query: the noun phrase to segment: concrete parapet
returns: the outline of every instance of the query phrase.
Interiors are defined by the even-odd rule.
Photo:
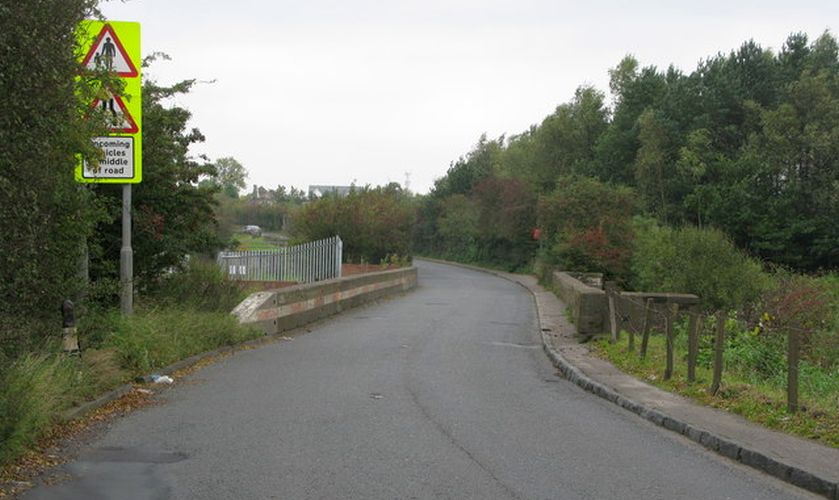
[[[254,293],[237,306],[232,313],[242,324],[252,324],[259,327],[267,334],[280,333],[338,313],[342,311],[392,294],[406,291],[415,287],[417,283],[417,268],[412,267],[393,270],[357,275],[320,282]]]
[[[601,289],[590,286],[576,278],[571,273],[556,271],[552,274],[552,285],[559,298],[570,308],[571,320],[575,324],[578,335],[590,335],[604,333],[607,329],[608,322],[607,318],[608,308],[605,292]]]
[[[552,275],[552,286],[559,299],[567,305],[573,322],[579,335],[586,336],[607,333],[609,328],[607,292],[591,284],[602,283],[602,275],[595,273],[577,273],[561,271],[555,271]],[[652,299],[654,311],[663,312],[665,304],[679,304],[682,311],[695,309],[699,303],[699,297],[692,294],[639,292],[621,292],[615,295],[615,305],[620,329],[632,327],[638,330],[643,323],[646,300]],[[663,329],[663,324],[660,319],[660,315],[655,315],[651,327],[655,329]]]

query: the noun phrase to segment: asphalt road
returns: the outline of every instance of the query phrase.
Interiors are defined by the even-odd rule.
[[[420,263],[419,289],[372,306],[350,311],[290,340],[239,353],[203,369],[164,393],[166,404],[141,410],[119,421],[64,469],[70,478],[55,485],[31,490],[26,499],[333,499],[426,498],[531,499],[771,499],[812,497],[791,487],[709,453],[682,438],[650,424],[558,378],[540,347],[533,301],[528,292],[517,285],[486,274],[430,263]]]

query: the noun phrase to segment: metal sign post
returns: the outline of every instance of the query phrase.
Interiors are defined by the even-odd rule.
[[[122,244],[120,254],[121,305],[121,312],[124,316],[133,314],[133,250],[131,244],[131,208],[132,184],[123,184],[122,223]]]

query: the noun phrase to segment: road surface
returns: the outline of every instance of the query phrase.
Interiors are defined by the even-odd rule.
[[[68,478],[58,484],[31,490],[25,499],[334,499],[470,498],[481,499],[754,499],[811,498],[808,494],[726,460],[577,388],[559,377],[541,350],[533,301],[526,289],[492,275],[421,261],[418,288],[414,291],[315,325],[310,333],[231,356],[198,372],[164,393],[166,404],[142,410],[120,420],[65,467]]]

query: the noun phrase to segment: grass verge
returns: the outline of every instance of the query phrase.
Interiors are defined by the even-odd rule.
[[[94,385],[91,381],[92,374],[79,359],[53,355],[26,355],[5,366],[0,375],[0,444],[0,464],[15,458],[28,447],[32,445],[53,422],[60,412],[88,396],[92,395]]]
[[[269,240],[263,236],[256,237],[244,233],[235,235],[236,240],[238,243],[236,250],[239,251],[262,250],[275,250],[279,248],[279,245],[275,242]]]
[[[139,374],[163,367],[193,355],[223,346],[236,344],[263,335],[257,329],[240,325],[235,318],[226,313],[187,311],[176,309],[149,310],[143,314],[122,318],[118,329],[105,343],[116,350],[123,366],[135,374]]]
[[[676,341],[674,376],[669,380],[663,380],[665,361],[665,338],[660,335],[653,335],[650,339],[647,357],[641,360],[637,352],[629,352],[625,341],[612,344],[605,338],[591,343],[592,353],[609,361],[622,370],[658,387],[690,398],[702,404],[736,413],[751,421],[759,423],[767,427],[821,442],[828,446],[839,448],[839,373],[827,373],[817,367],[803,363],[800,372],[802,410],[793,414],[786,411],[785,373],[776,373],[768,376],[749,371],[737,369],[736,351],[726,353],[726,366],[720,391],[715,396],[707,392],[712,380],[712,372],[709,364],[701,362],[704,353],[700,350],[700,362],[697,367],[695,383],[687,383],[686,348],[684,337],[677,337],[681,342]]]
[[[87,347],[78,358],[56,353],[25,355],[0,367],[0,465],[12,462],[51,430],[65,410],[129,381],[135,377],[166,366],[184,358],[223,346],[236,344],[263,335],[260,331],[241,325],[227,313],[164,308],[139,311],[133,316],[123,318],[116,313],[101,313],[101,325],[87,336]]]

